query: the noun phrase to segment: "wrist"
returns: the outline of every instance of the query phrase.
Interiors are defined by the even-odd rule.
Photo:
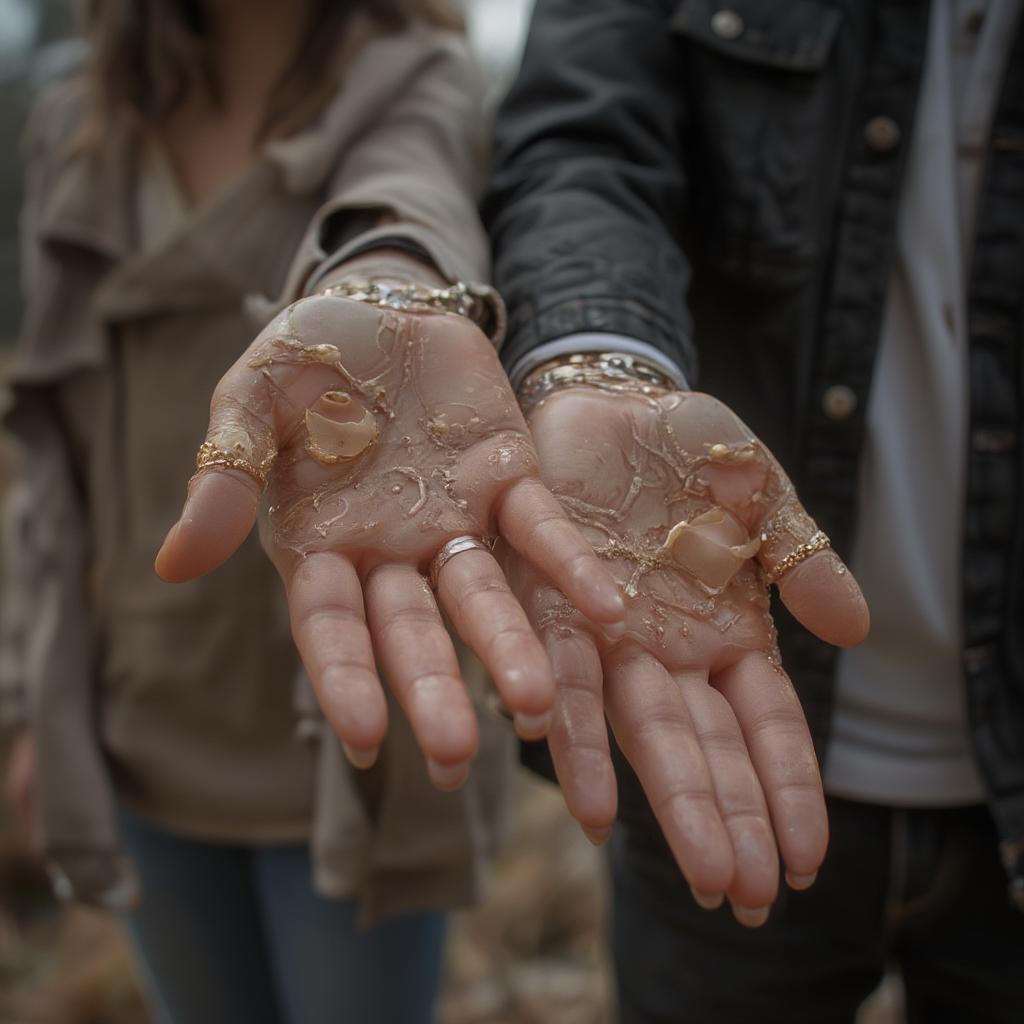
[[[459,282],[452,284],[427,284],[420,280],[402,280],[380,273],[372,277],[357,275],[353,272],[333,277],[318,294],[326,296],[347,299],[402,313],[417,314],[454,314],[468,319],[484,332],[497,348],[505,334],[506,317],[504,304],[494,289],[487,285]]]
[[[525,377],[517,390],[517,398],[525,415],[551,395],[568,388],[585,387],[613,394],[655,398],[678,390],[676,383],[658,366],[636,354],[612,351],[608,352],[587,352],[560,356],[536,367]]]

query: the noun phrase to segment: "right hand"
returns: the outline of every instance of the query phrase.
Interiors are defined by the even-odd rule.
[[[272,466],[261,524],[262,542],[285,583],[295,641],[325,715],[356,765],[370,765],[387,730],[386,703],[376,669],[380,664],[416,735],[435,785],[449,789],[461,785],[478,744],[477,724],[437,602],[424,574],[442,545],[458,536],[500,537],[566,593],[586,615],[609,626],[621,621],[625,608],[617,584],[541,481],[531,438],[493,347],[481,331],[463,317],[436,313],[401,313],[345,298],[317,296],[296,303],[272,322],[221,380],[213,396],[207,441],[252,467]],[[522,735],[533,739],[546,734],[555,683],[545,653],[491,553],[482,549],[457,554],[439,570],[437,596],[461,637],[480,656]],[[258,473],[213,464],[193,477],[183,512],[157,556],[157,572],[170,582],[186,581],[215,568],[232,554],[255,523],[263,491]]]
[[[810,735],[795,690],[781,667],[769,608],[767,574],[817,533],[778,462],[729,409],[707,395],[661,391],[660,395],[606,392],[596,386],[572,386],[548,395],[528,416],[545,480],[612,569],[627,595],[626,635],[610,635],[580,615],[567,594],[512,552],[507,574],[544,643],[555,671],[559,694],[548,742],[567,805],[594,841],[602,841],[616,818],[617,795],[605,717],[638,778],[681,870],[703,905],[715,905],[727,894],[742,924],[762,924],[777,891],[779,850],[794,888],[809,886],[825,854],[828,831],[821,781]],[[843,646],[856,644],[866,636],[869,615],[857,584],[833,551],[825,548],[796,563],[778,581],[782,600],[799,620],[822,639]]]
[[[36,798],[36,781],[37,767],[35,742],[30,730],[24,727],[13,738],[10,746],[4,775],[3,788],[4,799],[14,812],[19,825],[27,837],[34,835]]]

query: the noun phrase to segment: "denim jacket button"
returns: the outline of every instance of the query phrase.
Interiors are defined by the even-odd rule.
[[[742,18],[735,10],[724,8],[715,13],[711,18],[710,25],[712,32],[721,39],[728,40],[734,40],[742,34],[745,26]]]
[[[869,148],[878,153],[885,153],[894,150],[900,142],[901,132],[898,123],[889,116],[880,115],[870,119],[866,124],[864,130],[865,139]]]
[[[826,416],[830,419],[837,421],[845,420],[853,413],[857,406],[858,400],[854,391],[846,385],[833,385],[826,389],[822,398],[822,408]]]

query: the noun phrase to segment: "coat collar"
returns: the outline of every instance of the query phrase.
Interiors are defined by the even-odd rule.
[[[310,125],[287,138],[268,143],[253,165],[268,164],[278,171],[283,189],[291,196],[310,195],[321,191],[337,168],[345,147],[369,131],[394,105],[431,52],[423,43],[427,28],[419,25],[400,33],[384,33],[361,14],[355,18],[333,61],[339,72],[340,86],[331,102]],[[58,124],[47,133],[55,137],[51,150],[58,152],[39,226],[41,240],[46,244],[70,244],[117,262],[134,252],[138,245],[134,200],[141,134],[137,119],[128,111],[115,112],[101,145],[85,151],[60,154],[83,120],[86,99],[84,79],[80,76],[65,85],[63,102],[58,103]],[[200,215],[246,182],[248,171],[219,198],[192,213]]]
[[[43,130],[52,137],[46,142],[47,164],[44,172],[46,195],[39,218],[38,239],[45,245],[68,245],[91,251],[115,262],[130,252],[135,242],[135,219],[132,204],[133,184],[137,161],[139,133],[134,119],[125,112],[114,116],[106,131],[102,145],[85,150],[74,150],[68,144],[81,126],[85,109],[85,82],[80,78],[60,87],[60,94],[44,109],[53,116],[55,124]]]
[[[28,281],[32,296],[23,328],[16,369],[22,380],[44,380],[107,360],[108,325],[176,311],[191,312],[237,304],[249,311],[277,308],[291,258],[337,174],[346,172],[346,154],[358,140],[361,153],[377,124],[400,117],[400,100],[438,50],[425,43],[431,30],[421,26],[399,33],[384,33],[355,21],[338,59],[345,79],[326,109],[305,129],[267,146],[244,174],[214,199],[189,213],[175,233],[153,249],[139,251],[136,186],[142,137],[139,123],[126,112],[113,119],[100,146],[88,151],[68,152],[68,143],[82,123],[85,94],[81,77],[61,85],[47,100],[30,132],[37,203],[33,231],[47,267]],[[391,143],[381,138],[375,166],[386,167]]]

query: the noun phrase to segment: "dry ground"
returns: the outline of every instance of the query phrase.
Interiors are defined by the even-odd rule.
[[[602,859],[567,816],[557,791],[521,773],[513,837],[498,866],[492,897],[482,909],[459,914],[451,935],[439,1024],[611,1024],[612,987],[600,934],[606,895]],[[130,959],[115,925],[105,916],[89,910],[57,911],[47,899],[45,884],[31,860],[0,823],[0,1024],[146,1024],[148,1017]],[[900,1024],[898,985],[890,983],[862,1013],[859,1024]]]
[[[599,939],[603,896],[601,857],[568,818],[554,789],[530,780],[523,774],[512,839],[498,867],[492,897],[485,908],[460,914],[452,930],[439,1024],[604,1024],[611,994]],[[115,924],[101,913],[81,909],[59,912],[48,900],[45,881],[31,859],[8,832],[0,842],[0,1022],[14,1024],[145,1024],[148,1018],[129,955]]]

